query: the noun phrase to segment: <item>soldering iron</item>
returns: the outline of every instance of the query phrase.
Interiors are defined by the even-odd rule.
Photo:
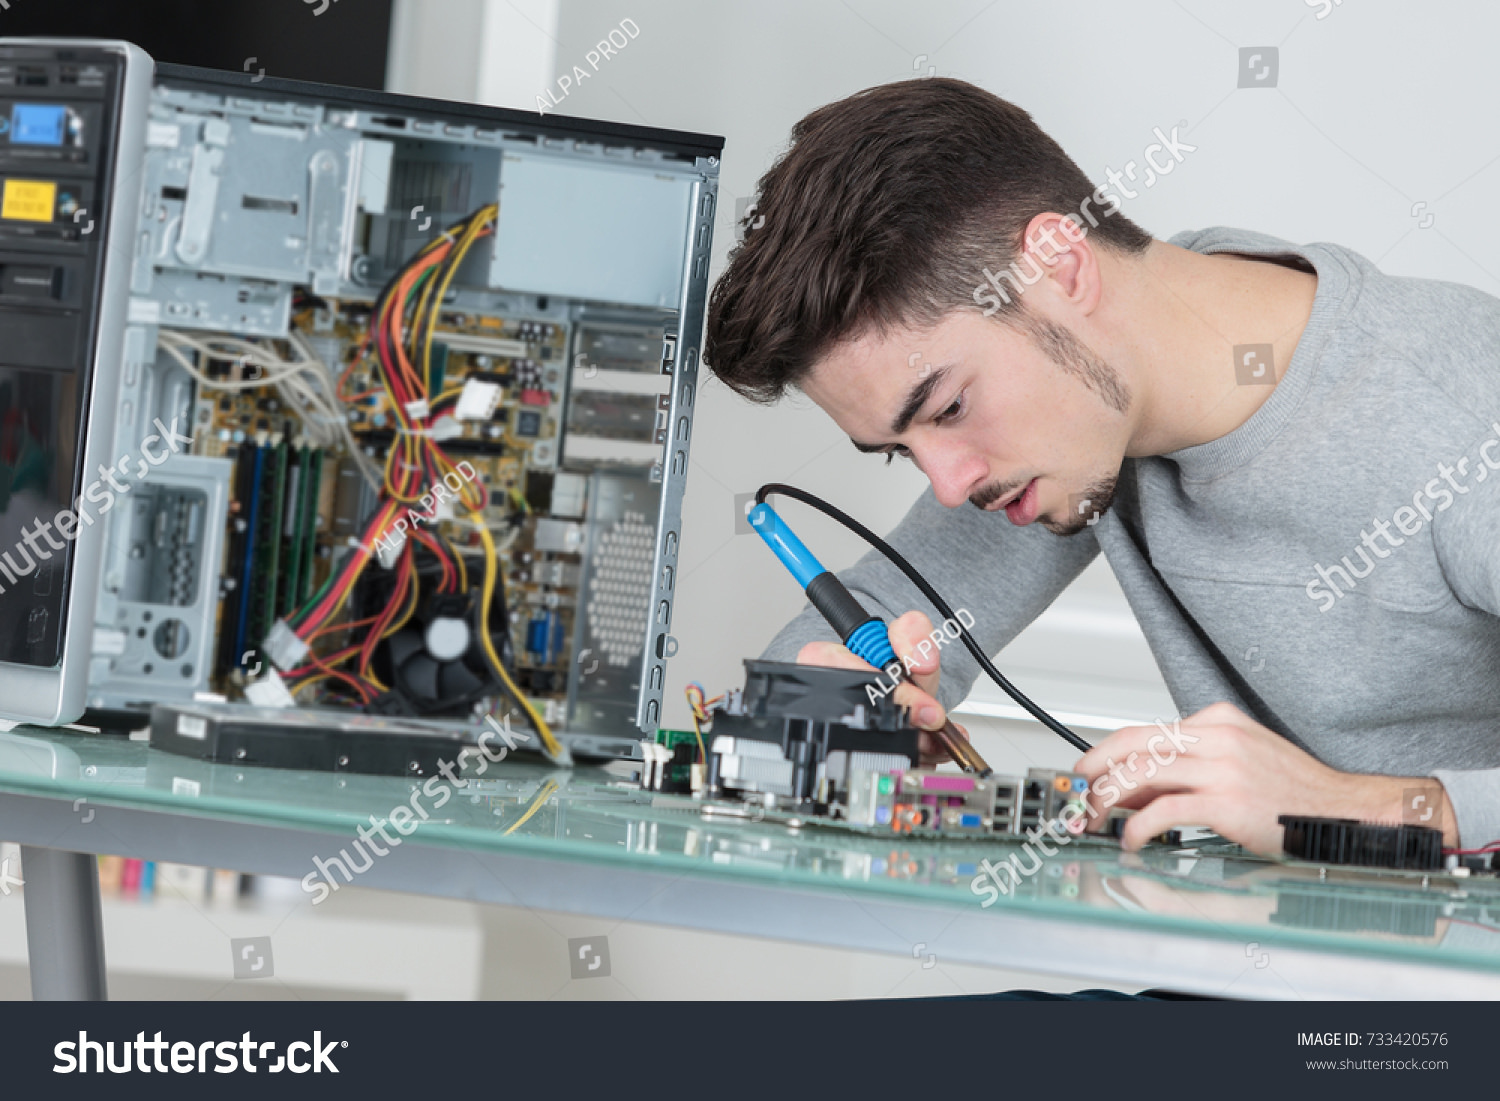
[[[836,576],[824,567],[770,506],[761,501],[748,512],[749,523],[760,535],[804,589],[809,600],[852,653],[887,673],[896,681],[907,680],[906,668],[895,654],[885,621],[865,610]],[[987,778],[993,771],[950,719],[935,734],[949,755],[965,771]]]
[[[894,678],[905,679],[905,665],[897,660],[884,620],[865,611],[833,573],[826,570],[765,500],[770,494],[784,495],[811,506],[855,533],[897,567],[947,621],[955,621],[963,644],[985,674],[1027,712],[1078,750],[1087,752],[1092,746],[1017,689],[997,668],[957,617],[949,604],[905,558],[880,537],[836,507],[803,490],[785,484],[773,483],[760,487],[755,496],[756,504],[747,514],[751,524],[792,573],[809,599],[851,651],[882,671],[895,666]],[[987,777],[992,771],[950,720],[937,735],[950,755],[964,769]]]

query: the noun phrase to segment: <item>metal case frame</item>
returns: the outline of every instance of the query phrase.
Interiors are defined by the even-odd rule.
[[[676,648],[670,632],[681,537],[681,518],[701,348],[722,139],[707,135],[535,114],[520,111],[168,64],[156,65],[155,85],[179,100],[221,103],[232,111],[274,104],[280,111],[345,111],[360,134],[491,146],[500,157],[509,149],[524,148],[541,157],[597,158],[601,166],[632,157],[659,163],[674,176],[689,179],[690,207],[684,231],[679,300],[661,307],[672,310],[660,371],[671,379],[668,393],[661,395],[665,422],[654,441],[662,450],[651,470],[651,481],[659,483],[648,612],[634,722],[643,730],[654,731],[661,718],[666,662]],[[335,272],[338,258],[320,255],[314,290],[332,294],[349,281],[349,271]],[[271,333],[284,324],[286,302],[275,302],[256,314],[243,331]],[[592,733],[579,736],[580,748],[615,755],[629,739]],[[181,297],[167,288],[192,282],[193,274],[179,265],[155,274],[164,283],[150,297]],[[149,326],[172,319],[156,316],[138,290],[131,314],[132,323]],[[130,279],[131,260],[149,265],[123,244],[110,259]],[[136,209],[138,196],[117,189],[115,204]],[[225,280],[225,295],[254,279],[252,273]],[[145,147],[145,133],[135,134],[136,146]],[[123,314],[127,295],[121,293],[117,307]],[[88,638],[93,628],[86,622],[82,636]],[[136,266],[137,288],[144,273]]]

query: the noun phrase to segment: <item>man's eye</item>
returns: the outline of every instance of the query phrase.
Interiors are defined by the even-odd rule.
[[[960,393],[953,402],[934,418],[934,422],[940,424],[955,419],[963,412],[965,395]]]
[[[902,445],[892,445],[884,451],[886,462],[886,466],[890,464],[894,456],[899,455],[905,458],[909,458],[910,454],[909,449]]]

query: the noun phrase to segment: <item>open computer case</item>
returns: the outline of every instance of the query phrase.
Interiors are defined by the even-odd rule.
[[[636,756],[635,733],[660,724],[722,140],[715,137],[162,64],[119,42],[0,39],[0,714],[20,719],[139,728],[154,703],[220,701],[333,708],[474,726],[524,696],[575,755]]]

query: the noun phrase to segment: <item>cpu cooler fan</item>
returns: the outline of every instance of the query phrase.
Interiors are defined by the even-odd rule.
[[[476,631],[475,599],[473,593],[427,597],[409,623],[386,642],[386,654],[392,686],[418,714],[432,714],[466,709],[474,701],[499,689],[498,682],[489,667]]]

